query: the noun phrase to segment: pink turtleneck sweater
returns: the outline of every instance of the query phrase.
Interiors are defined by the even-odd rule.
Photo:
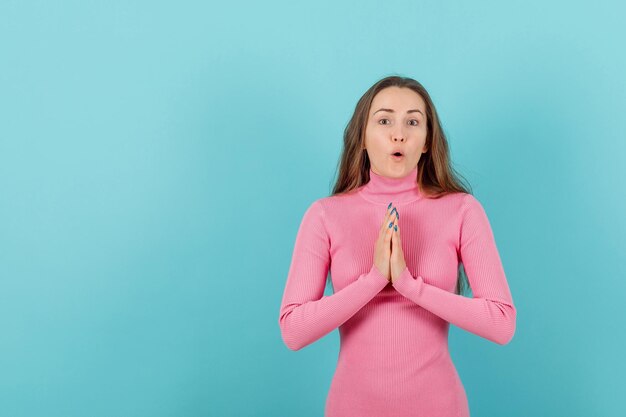
[[[375,174],[370,168],[370,182],[348,194],[325,197],[314,201],[304,213],[296,238],[279,315],[279,325],[284,342],[291,350],[299,350],[338,328],[340,336],[340,349],[337,364],[325,405],[325,417],[468,417],[469,408],[465,390],[449,354],[448,345],[449,323],[501,345],[508,343],[515,333],[516,311],[489,222],[481,203],[471,194],[457,193],[431,200],[421,193],[416,182],[417,166],[408,175],[402,178],[390,178]],[[373,264],[374,245],[389,202],[397,207],[403,251],[407,267],[392,285]],[[459,263],[463,265],[472,289],[473,298],[454,294]],[[329,270],[332,279],[333,295],[323,296]]]

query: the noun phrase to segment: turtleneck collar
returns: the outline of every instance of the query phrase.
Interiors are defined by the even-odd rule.
[[[359,192],[363,198],[371,202],[378,203],[407,203],[418,199],[422,197],[417,182],[417,175],[418,169],[417,166],[405,176],[400,178],[395,178],[387,177],[374,173],[370,166],[369,173],[370,178],[369,182],[362,186]]]

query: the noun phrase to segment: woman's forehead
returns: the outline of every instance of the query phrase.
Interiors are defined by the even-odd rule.
[[[411,110],[418,110],[424,113],[425,109],[425,103],[422,97],[415,91],[409,88],[401,88],[393,86],[384,89],[377,93],[372,102],[371,111],[372,109],[372,114],[380,109],[392,110],[390,112],[407,112]]]

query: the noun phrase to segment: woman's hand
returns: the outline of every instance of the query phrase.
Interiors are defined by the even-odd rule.
[[[391,282],[394,283],[406,267],[406,264],[402,248],[400,237],[400,230],[397,219],[398,219],[397,214],[395,224],[392,228],[393,230],[391,241],[392,239],[392,245],[390,260],[390,268]]]
[[[383,275],[391,282],[391,276],[390,261],[392,253],[391,250],[391,239],[395,224],[397,221],[397,217],[393,208],[389,207],[385,215],[379,231],[379,235],[375,244],[374,255],[374,264],[378,271]]]

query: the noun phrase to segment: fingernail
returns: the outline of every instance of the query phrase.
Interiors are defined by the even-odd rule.
[[[390,222],[388,228],[391,228],[393,223],[394,222]]]
[[[395,231],[397,231],[397,225],[395,225],[394,228]]]
[[[391,209],[392,203],[391,202],[390,202],[387,209],[389,210],[390,207]]]

